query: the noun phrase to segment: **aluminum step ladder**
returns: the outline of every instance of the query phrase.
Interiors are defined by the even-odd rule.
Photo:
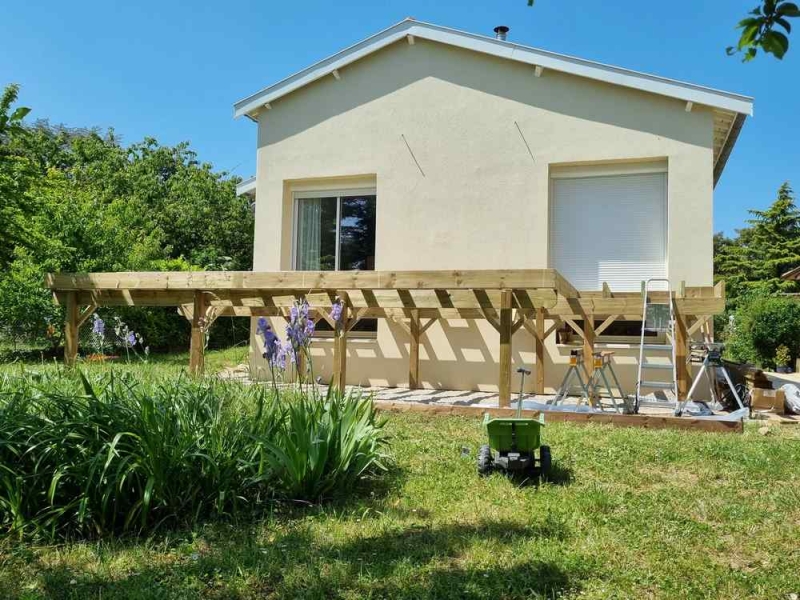
[[[643,307],[637,380],[634,402],[634,412],[638,414],[640,406],[649,406],[675,410],[678,406],[677,373],[675,339],[675,321],[674,306],[668,278],[650,278],[643,283]],[[666,284],[668,298],[666,302],[650,302],[650,292],[653,284]],[[665,333],[665,343],[647,343],[645,334],[647,330]],[[662,399],[649,399],[644,396],[655,391],[671,392],[671,398]],[[665,356],[670,358],[669,362],[662,361]],[[661,362],[652,359],[661,357]]]

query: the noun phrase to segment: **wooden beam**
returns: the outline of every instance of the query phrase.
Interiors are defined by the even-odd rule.
[[[204,293],[200,291],[196,291],[194,295],[191,330],[189,371],[193,376],[202,375],[204,371],[205,327],[206,311],[207,310],[206,299]]]
[[[438,318],[436,317],[431,317],[428,321],[428,322],[421,326],[420,331],[420,335],[424,334],[431,326],[437,322]]]
[[[550,288],[565,296],[578,294],[575,288],[553,269],[530,269],[508,270],[381,271],[294,271],[260,272],[241,271],[92,273],[86,274],[47,274],[46,283],[50,289],[62,291],[115,290],[123,289],[172,291],[187,290],[213,291],[238,289],[263,290],[291,289],[308,290],[343,289],[347,290],[370,289],[524,289]]]
[[[594,316],[591,312],[584,315],[583,324],[583,365],[586,382],[591,381],[594,370],[594,358],[593,360],[595,337]],[[597,394],[595,389],[589,389],[591,396],[590,400],[593,406],[597,403]]]
[[[579,413],[555,412],[545,412],[545,422],[563,422],[586,425],[607,425],[617,427],[635,427],[658,430],[667,429],[721,433],[743,433],[744,429],[743,421],[723,421],[682,417],[643,415],[627,415],[616,413]],[[495,417],[515,417],[516,409],[497,407],[455,405],[425,404],[418,402],[409,402],[374,400],[375,408],[382,411],[401,413],[409,412],[445,416],[462,416],[480,418],[485,414]],[[528,418],[539,418],[540,411],[522,409],[522,416]]]
[[[77,326],[79,330],[83,326],[88,319],[93,315],[98,307],[93,303],[88,306],[81,312],[79,317],[77,321]]]
[[[512,336],[511,328],[512,324],[511,290],[503,290],[502,294],[499,325],[500,344],[499,357],[499,381],[498,385],[499,393],[499,406],[506,407],[510,406],[511,386]]]
[[[687,336],[691,339],[696,332],[702,329],[707,322],[712,318],[710,315],[704,315],[702,316],[698,316],[695,321],[687,330]]]
[[[542,75],[544,71],[544,67],[537,65],[536,67],[535,65],[534,73],[535,77],[540,78]]]
[[[536,313],[535,328],[536,333],[535,338],[536,368],[536,376],[534,386],[534,392],[537,394],[543,394],[545,385],[545,353],[544,342],[545,338],[544,319],[544,309],[537,309]]]
[[[419,357],[420,335],[420,320],[418,311],[413,311],[411,316],[409,329],[410,337],[409,360],[409,389],[418,389],[420,383],[419,376]]]
[[[577,334],[583,339],[585,339],[585,329],[578,326],[576,322],[570,318],[564,318],[563,321]]]
[[[691,372],[689,368],[688,361],[690,354],[689,344],[690,340],[687,329],[686,322],[684,315],[675,309],[675,346],[676,368],[678,399],[681,401],[686,399],[691,385]]]
[[[511,331],[512,335],[514,334],[522,327],[526,320],[526,315],[520,311],[513,323],[511,327]]]
[[[334,337],[333,377],[331,383],[332,386],[342,392],[346,389],[346,361],[348,325],[349,323],[351,310],[345,300],[340,321],[335,330]]]
[[[600,326],[596,328],[595,335],[600,336],[613,322],[619,318],[619,315],[611,315],[606,318]]]
[[[687,101],[685,107],[685,111],[687,112],[691,112],[693,108],[694,105],[693,102],[689,101]]]
[[[341,79],[341,76],[339,71],[337,70],[339,69],[334,69],[332,72],[333,77],[338,81]]]
[[[72,367],[76,364],[78,351],[78,320],[79,318],[77,296],[77,292],[70,292],[67,296],[66,301],[64,357],[64,362],[67,367]]]
[[[410,46],[413,46],[415,43],[415,39],[413,35],[407,35],[407,41]]]

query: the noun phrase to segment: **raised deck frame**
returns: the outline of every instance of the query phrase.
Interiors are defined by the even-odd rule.
[[[345,309],[334,346],[334,385],[343,386],[346,379],[346,335],[361,318],[388,319],[400,324],[410,337],[409,388],[420,386],[419,344],[421,336],[438,319],[486,319],[500,335],[498,386],[501,407],[509,406],[511,391],[511,342],[513,334],[523,326],[535,338],[536,368],[534,392],[544,392],[544,342],[554,331],[566,323],[581,337],[585,353],[593,352],[596,338],[617,318],[641,320],[642,292],[615,292],[604,285],[602,291],[578,291],[554,269],[531,269],[527,270],[276,272],[132,272],[47,275],[47,282],[56,302],[66,306],[65,343],[65,364],[73,365],[77,357],[78,331],[98,306],[175,306],[191,322],[190,371],[196,374],[203,372],[203,334],[218,316],[264,317],[287,317],[294,300],[305,297],[312,307],[312,318],[330,320],[329,309],[335,298],[343,299]],[[682,282],[674,292],[650,292],[655,301],[666,301],[668,293],[675,304],[677,359],[679,397],[684,398],[691,382],[687,361],[689,340],[701,329],[707,333],[711,317],[724,311],[725,302],[724,286],[686,287]]]

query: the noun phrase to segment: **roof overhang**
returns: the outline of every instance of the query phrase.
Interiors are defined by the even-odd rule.
[[[715,184],[735,142],[745,118],[753,115],[753,99],[749,97],[574,57],[410,19],[406,19],[309,67],[239,101],[234,104],[234,118],[246,116],[256,121],[259,112],[276,100],[323,77],[339,75],[338,70],[368,55],[405,38],[428,40],[528,64],[543,70],[548,69],[677,99],[686,103],[687,111],[695,105],[702,105],[713,109],[715,133],[714,142]]]
[[[249,178],[241,181],[236,187],[236,195],[239,196],[246,195],[251,197],[255,197],[256,185],[256,178],[257,177],[253,176]]]

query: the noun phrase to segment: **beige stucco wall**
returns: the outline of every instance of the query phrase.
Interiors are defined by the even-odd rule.
[[[315,184],[330,188],[373,182],[377,190],[376,270],[540,268],[548,267],[549,169],[555,165],[596,162],[668,160],[668,267],[671,280],[692,285],[712,284],[712,111],[699,106],[687,113],[683,102],[549,71],[536,78],[531,67],[418,39],[414,46],[401,42],[340,70],[341,80],[327,77],[275,102],[259,116],[254,270],[286,270],[292,268],[292,189]],[[496,390],[498,335],[486,321],[452,321],[434,325],[424,337],[420,374],[426,387]],[[408,345],[404,331],[381,321],[377,340],[349,341],[348,384],[403,385],[407,383]],[[546,386],[559,385],[568,348],[556,346],[552,335],[547,346]],[[513,364],[534,363],[532,337],[522,329],[514,337]],[[332,342],[315,341],[315,370],[327,380],[331,369]],[[616,359],[624,384],[632,387],[636,352],[620,349]],[[598,231],[597,243],[622,232]],[[254,356],[252,365],[257,373],[264,361]],[[355,177],[326,185],[326,178]]]

